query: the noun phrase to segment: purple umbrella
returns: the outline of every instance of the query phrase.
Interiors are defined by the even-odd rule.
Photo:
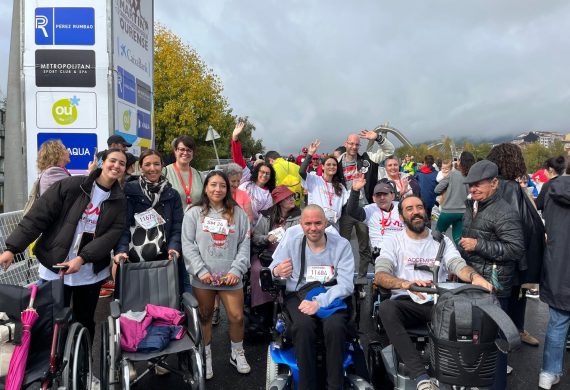
[[[26,364],[31,340],[31,331],[32,327],[39,317],[39,315],[33,307],[37,292],[37,285],[32,283],[31,290],[31,296],[28,308],[21,313],[21,319],[23,330],[21,341],[21,345],[17,346],[16,347],[11,358],[5,385],[5,390],[16,390],[20,389],[25,375]]]

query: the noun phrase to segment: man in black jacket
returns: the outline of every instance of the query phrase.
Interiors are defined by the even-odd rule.
[[[459,242],[460,253],[467,263],[486,279],[491,281],[503,310],[507,312],[513,277],[517,267],[517,261],[524,255],[524,240],[522,226],[518,212],[497,193],[499,184],[497,165],[487,160],[482,160],[472,166],[465,180],[472,198],[466,202],[467,207],[464,215],[462,237]],[[497,375],[493,389],[506,389],[507,356],[501,353],[497,365]]]

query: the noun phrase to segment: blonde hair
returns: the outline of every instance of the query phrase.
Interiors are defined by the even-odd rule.
[[[63,158],[67,153],[67,149],[60,140],[48,140],[42,144],[39,151],[38,150],[37,162],[36,162],[38,170],[41,172],[50,167],[56,166],[61,162]]]

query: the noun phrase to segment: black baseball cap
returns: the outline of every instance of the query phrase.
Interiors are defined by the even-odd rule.
[[[111,136],[110,136],[107,141],[108,146],[110,146],[112,144],[122,144],[123,146],[130,147],[132,146],[132,144],[127,142],[122,136],[116,134]]]

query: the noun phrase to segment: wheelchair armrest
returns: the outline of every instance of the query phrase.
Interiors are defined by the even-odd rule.
[[[197,308],[198,306],[198,302],[195,297],[191,294],[187,292],[184,292],[182,296],[182,304],[185,306],[193,308]]]
[[[55,322],[58,323],[66,323],[70,322],[72,313],[70,308],[69,307],[65,307],[60,310],[60,311],[56,313],[55,318]]]
[[[121,314],[121,310],[120,305],[118,301],[112,301],[110,304],[110,313],[113,319],[115,319],[115,320],[119,318]]]
[[[275,291],[275,284],[273,278],[272,271],[271,269],[267,267],[263,267],[260,271],[260,284],[262,291],[267,292]]]

